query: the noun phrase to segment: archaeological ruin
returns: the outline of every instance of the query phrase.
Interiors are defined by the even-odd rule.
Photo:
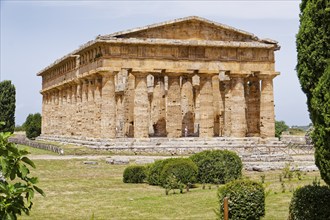
[[[261,39],[250,33],[199,17],[193,16],[106,35],[98,36],[36,74],[42,77],[42,137],[58,136],[70,139],[88,138],[92,140],[110,140],[124,138],[142,139],[155,137],[162,138],[198,137],[203,138],[254,138],[265,139],[274,137],[275,132],[274,113],[273,80],[279,73],[275,71],[275,63],[274,52],[280,48],[276,41],[268,39]]]

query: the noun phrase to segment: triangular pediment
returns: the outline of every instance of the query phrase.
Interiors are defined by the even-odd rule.
[[[240,41],[242,42],[259,41],[257,37],[250,33],[225,25],[208,20],[200,17],[192,16],[161,23],[148,26],[115,33],[103,37],[128,38],[140,38],[144,39],[148,38],[153,39],[153,38],[160,39],[167,39],[190,40],[199,40],[222,41]]]

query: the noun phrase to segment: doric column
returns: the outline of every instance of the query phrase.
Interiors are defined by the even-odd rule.
[[[72,98],[72,91],[71,86],[70,84],[67,88],[66,86],[66,102],[65,111],[66,119],[65,126],[66,124],[65,134],[66,136],[70,136],[72,131],[72,116],[74,113],[72,111],[72,104],[71,106]]]
[[[246,76],[239,74],[230,74],[232,79],[231,104],[231,136],[234,137],[245,137],[247,132],[246,115],[245,93],[244,92],[244,77]]]
[[[75,117],[76,127],[75,135],[80,136],[82,135],[82,116],[83,118],[82,109],[82,81],[77,81],[77,85],[76,90],[77,88],[76,95],[76,113]]]
[[[231,91],[231,81],[229,80],[223,82],[224,92],[225,97],[224,104],[224,136],[226,137],[230,137],[231,135],[231,100],[232,96]]]
[[[127,84],[126,88],[127,88],[124,93],[125,105],[125,128],[124,132],[125,136],[129,137],[133,137],[134,135],[134,125],[133,127],[134,119],[134,97],[135,91],[134,93],[135,87],[135,78],[133,74],[129,73],[129,71],[128,70],[124,70],[127,72]]]
[[[81,111],[81,134],[84,138],[85,137],[89,136],[89,132],[87,131],[89,119],[88,110],[88,84],[90,83],[86,79],[82,81],[82,94]]]
[[[99,138],[101,137],[101,109],[102,101],[101,97],[102,83],[102,78],[99,76],[98,75],[95,79],[94,98],[94,109],[95,107],[94,114],[95,123],[94,130],[94,137]]]
[[[46,124],[48,120],[48,111],[47,113],[48,107],[47,98],[48,94],[47,93],[43,93],[42,96],[42,115],[41,132],[42,134],[46,134],[47,132],[47,124]]]
[[[264,75],[260,74],[259,76],[261,80],[261,87],[260,108],[260,135],[262,138],[273,137],[275,136],[275,120],[274,107],[273,86],[273,78],[277,75]]]
[[[71,118],[71,135],[74,136],[76,135],[77,127],[77,86],[76,84],[72,84],[71,89],[71,109],[72,113]]]
[[[230,122],[230,97],[231,97],[230,93],[231,89],[230,84],[230,79],[228,75],[225,75],[227,71],[221,70],[219,73],[218,77],[220,81],[219,88],[220,86],[219,106],[219,136],[230,136],[231,125]],[[227,128],[225,122],[227,120],[228,123]],[[227,103],[227,111],[226,108],[226,101]],[[227,114],[228,118],[226,120],[226,116]],[[224,132],[227,131],[227,133]]]
[[[187,135],[190,135],[194,133],[194,97],[193,90],[192,77],[189,75],[183,75],[182,78],[181,99],[182,122],[182,136],[186,136],[185,135],[187,129]]]
[[[116,137],[124,137],[125,115],[124,94],[120,93],[121,94],[116,94]]]
[[[220,118],[221,112],[220,107],[222,99],[221,100],[220,87],[219,75],[214,75],[213,77],[212,75],[212,80],[213,98],[213,109],[214,117],[213,115],[214,121],[214,134],[215,136],[219,136],[220,134]]]
[[[167,136],[166,135],[166,120],[165,99],[165,91],[164,76],[160,74],[154,76],[154,86],[151,105],[151,123],[153,127],[154,132],[154,136],[161,137]]]
[[[247,136],[252,137],[260,136],[260,80],[256,77],[251,77],[247,79],[246,91],[246,95],[247,115]]]
[[[88,136],[91,137],[95,137],[96,122],[95,115],[95,102],[94,98],[95,86],[95,79],[94,77],[88,79],[88,97],[87,114],[87,118],[86,131],[88,131]]]
[[[181,103],[180,86],[180,81],[179,74],[172,73],[168,73],[168,83],[167,104],[166,125],[167,137],[172,138],[174,138],[181,137],[182,133],[181,129],[182,123]]]
[[[214,114],[213,107],[212,80],[212,76],[208,74],[200,74],[200,83],[201,87],[200,92],[200,132],[199,136],[202,137],[213,137],[214,135]]]
[[[103,74],[102,81],[102,88],[101,92],[102,96],[101,113],[101,137],[105,139],[114,138],[116,137],[116,107],[115,92],[114,73],[112,72],[108,72]]]
[[[200,78],[196,73],[192,78],[193,85],[194,103],[194,135],[199,135],[200,119]]]
[[[143,72],[134,72],[135,80],[135,86],[134,107],[134,137],[137,138],[148,138],[149,128],[148,130],[149,122],[149,111],[148,113],[149,106],[148,93],[147,84],[147,73]]]

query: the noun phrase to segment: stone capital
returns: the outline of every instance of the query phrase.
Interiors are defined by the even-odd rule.
[[[117,71],[113,70],[107,70],[109,71],[104,71],[97,73],[102,77],[107,77],[116,75],[119,71],[120,73],[120,70],[115,70]]]
[[[251,75],[251,72],[247,71],[237,71],[233,72],[230,72],[229,75],[230,78],[245,78]]]
[[[258,72],[255,74],[258,78],[262,80],[266,79],[270,79],[271,80],[277,76],[280,75],[280,72],[266,71],[261,71],[263,72]]]

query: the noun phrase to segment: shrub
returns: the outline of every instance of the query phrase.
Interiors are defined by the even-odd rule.
[[[24,127],[26,131],[26,135],[29,139],[33,139],[40,135],[41,133],[41,117],[40,113],[35,113],[37,114],[29,114],[24,124]]]
[[[154,163],[149,165],[148,168],[147,176],[147,180],[150,185],[161,185],[161,183],[160,176],[164,166],[168,163],[174,160],[179,159],[177,158],[167,158],[169,159],[159,160],[155,161]]]
[[[160,175],[164,165],[164,161],[166,160],[158,160],[154,162],[155,163],[149,165],[148,168],[147,182],[151,185],[160,185]]]
[[[289,220],[307,220],[311,219],[316,220],[323,220],[330,219],[330,211],[329,207],[330,203],[330,188],[327,186],[312,185],[308,185],[296,190],[293,195],[290,205],[289,210]]]
[[[123,175],[123,182],[126,183],[143,183],[147,176],[146,171],[146,167],[137,165],[133,165],[135,166],[130,166],[125,169]]]
[[[160,180],[161,184],[163,187],[167,187],[170,182],[173,182],[173,179],[177,181],[177,185],[183,184],[189,186],[189,184],[192,184],[196,182],[197,175],[198,171],[198,169],[196,165],[191,159],[187,158],[174,158],[172,159],[167,161],[162,170],[160,176]],[[171,184],[174,185],[176,184]]]
[[[232,180],[239,179],[242,175],[242,169],[243,165],[241,160],[237,154],[233,152],[225,150],[216,150],[212,151],[208,150],[193,155],[190,157],[195,163],[198,167],[198,174],[197,178],[198,182],[203,183],[226,183]]]
[[[223,219],[223,214],[224,210],[223,205],[224,198],[227,197],[228,199],[228,204],[229,214],[228,212],[229,219],[235,220],[240,219],[259,219],[265,215],[265,195],[263,186],[260,183],[248,180],[236,180],[226,184],[218,189],[218,197],[220,204],[220,208],[218,213],[218,219]]]

